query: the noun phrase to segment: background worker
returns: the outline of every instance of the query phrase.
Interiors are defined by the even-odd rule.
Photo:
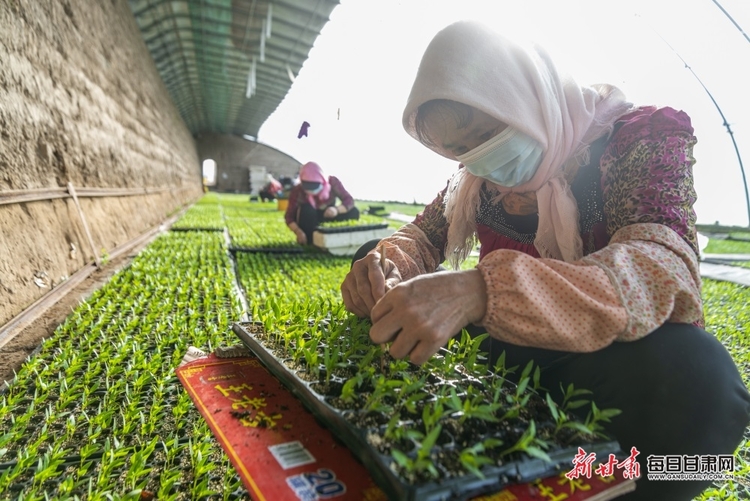
[[[359,211],[355,204],[352,196],[348,193],[339,179],[334,176],[327,176],[319,165],[313,162],[308,162],[302,166],[299,175],[300,183],[293,187],[289,196],[289,202],[285,215],[285,220],[288,227],[295,233],[298,243],[302,245],[312,243],[312,233],[323,221],[338,221],[359,219]],[[341,202],[336,205],[337,198]]]
[[[272,174],[267,174],[266,178],[267,184],[266,183],[259,193],[259,196],[262,202],[274,200],[279,197],[283,194],[283,187],[280,181],[274,178]]]
[[[605,428],[627,453],[636,446],[642,473],[635,492],[621,499],[689,501],[711,483],[707,481],[649,481],[645,476],[648,455],[702,455],[733,454],[750,420],[750,396],[726,348],[704,328],[695,222],[692,149],[696,141],[688,115],[672,108],[632,105],[617,88],[609,85],[583,86],[559,72],[543,49],[519,46],[479,23],[460,21],[437,33],[425,52],[402,119],[408,133],[434,152],[462,163],[448,185],[413,221],[379,243],[386,248],[385,272],[381,271],[379,250],[362,249],[341,287],[344,303],[351,313],[372,318],[371,339],[378,344],[390,342],[390,354],[422,364],[464,327],[491,335],[488,351],[493,359],[506,352],[506,366],[525,366],[530,359],[542,367],[542,385],[561,401],[560,385],[589,389],[598,407],[622,410]],[[474,270],[459,270],[458,266],[480,241],[480,262]],[[434,271],[446,259],[456,271]],[[587,409],[574,410],[585,420]]]

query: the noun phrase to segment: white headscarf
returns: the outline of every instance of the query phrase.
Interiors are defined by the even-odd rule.
[[[545,51],[538,47],[524,48],[477,22],[461,21],[446,27],[435,36],[424,54],[403,115],[403,125],[408,133],[419,140],[414,126],[418,107],[431,100],[446,99],[466,104],[522,131],[538,141],[545,149],[541,164],[531,180],[514,188],[501,187],[461,169],[452,179],[446,197],[446,217],[449,223],[448,242],[445,252],[454,265],[464,259],[472,249],[476,228],[475,219],[480,200],[479,192],[485,182],[496,188],[501,197],[510,192],[536,192],[539,217],[539,224],[534,244],[541,256],[571,261],[582,258],[577,204],[563,175],[564,168],[569,161],[584,165],[588,160],[588,147],[594,140],[610,132],[616,119],[633,108],[619,89],[608,85],[582,86],[558,71]]]

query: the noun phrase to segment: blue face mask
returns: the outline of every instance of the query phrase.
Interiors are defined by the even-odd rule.
[[[514,128],[509,126],[498,135],[467,153],[456,157],[467,169],[471,173],[504,187],[514,187],[529,181],[534,175],[541,162],[544,151],[538,141]]]
[[[323,184],[319,182],[309,181],[301,181],[302,187],[305,192],[310,195],[316,195],[320,193],[323,189]]]

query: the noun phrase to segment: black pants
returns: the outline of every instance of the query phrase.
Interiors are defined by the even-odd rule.
[[[271,201],[275,199],[277,197],[274,193],[269,190],[262,190],[259,192],[259,196],[262,202]]]
[[[733,454],[750,424],[750,396],[729,353],[715,337],[704,330],[688,324],[665,324],[642,339],[630,342],[616,342],[593,353],[572,353],[518,346],[492,339],[485,340],[484,351],[488,352],[493,363],[502,352],[506,352],[506,367],[519,366],[519,372],[531,360],[542,367],[541,385],[551,391],[557,402],[561,400],[560,384],[591,390],[596,407],[621,409],[622,413],[605,425],[606,431],[616,438],[626,455],[634,445],[640,453],[641,476],[635,492],[618,499],[626,501],[689,501],[710,485],[710,481],[647,481],[646,476],[648,455],[679,455]],[[360,259],[374,246],[369,241],[353,259]],[[485,329],[471,325],[466,328],[473,335],[484,333]],[[583,407],[576,410],[584,420],[589,409]]]
[[[314,230],[323,222],[334,221],[355,220],[359,219],[360,214],[357,207],[353,207],[343,214],[338,214],[335,218],[329,219],[324,219],[323,215],[325,210],[316,209],[308,203],[304,203],[299,205],[296,221],[298,225],[306,234],[308,243],[312,244],[312,235]]]
[[[616,342],[603,349],[590,353],[570,353],[517,346],[492,339],[488,344],[491,359],[506,352],[506,368],[518,365],[523,368],[530,359],[542,366],[541,384],[560,400],[560,384],[589,389],[598,408],[619,408],[623,412],[604,427],[617,440],[626,455],[634,445],[638,449],[642,478],[637,483],[636,492],[621,499],[626,500],[690,500],[709,485],[710,481],[649,481],[645,478],[648,455],[678,455],[733,454],[750,422],[750,396],[729,353],[716,338],[704,330],[688,324],[665,324],[639,341]],[[584,420],[589,409],[581,408],[579,417]],[[471,326],[469,332],[481,333],[485,330]]]

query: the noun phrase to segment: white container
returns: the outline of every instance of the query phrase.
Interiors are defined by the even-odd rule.
[[[251,165],[249,168],[249,179],[251,191],[251,195],[258,195],[261,189],[268,183],[267,178],[267,168],[264,166]]]
[[[380,239],[391,235],[395,231],[388,228],[380,228],[376,229],[371,229],[338,233],[324,233],[317,231],[313,231],[313,245],[337,256],[353,256],[358,249],[365,243],[373,239]]]

